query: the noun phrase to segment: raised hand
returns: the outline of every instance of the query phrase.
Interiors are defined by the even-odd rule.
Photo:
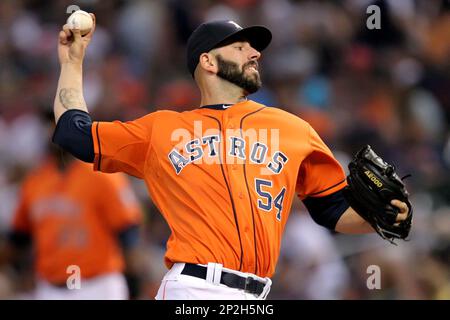
[[[85,55],[86,49],[90,42],[95,31],[96,23],[96,19],[94,14],[90,13],[93,20],[93,26],[90,32],[83,37],[79,29],[70,29],[68,24],[65,24],[59,34],[58,45],[58,52],[59,60],[61,65],[69,63],[70,64],[76,64],[81,65],[83,61]]]

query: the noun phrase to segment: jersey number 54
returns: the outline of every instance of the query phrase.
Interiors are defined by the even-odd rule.
[[[283,202],[286,190],[284,186],[274,199],[272,195],[268,190],[268,189],[272,188],[272,181],[268,180],[260,179],[255,179],[255,189],[260,198],[257,201],[257,206],[262,210],[269,212],[271,212],[274,206],[277,210],[276,217],[277,221],[281,221],[281,217],[283,206]]]

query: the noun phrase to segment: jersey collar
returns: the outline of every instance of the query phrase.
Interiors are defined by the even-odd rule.
[[[234,104],[212,104],[214,105],[209,105],[201,106],[200,109],[208,109],[221,110],[225,110],[232,106]]]
[[[234,116],[242,116],[246,114],[250,113],[261,108],[266,106],[258,103],[251,100],[247,100],[245,101],[239,102],[235,104],[228,104],[208,105],[203,106],[196,109],[195,110],[200,113],[204,115],[208,114],[212,116],[217,115],[227,110],[231,110],[226,113],[232,112]],[[228,108],[223,109],[223,105],[228,106]]]

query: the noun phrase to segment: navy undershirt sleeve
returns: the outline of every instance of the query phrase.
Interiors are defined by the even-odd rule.
[[[332,230],[335,230],[336,225],[338,221],[344,212],[350,207],[348,203],[343,194],[342,189],[329,195],[321,197],[309,197],[303,200],[304,204],[308,210],[313,220],[320,225]]]
[[[67,111],[59,118],[52,140],[56,144],[66,151],[70,153],[75,157],[83,161],[92,163],[94,160],[94,152],[93,139],[91,131],[92,123],[92,119],[88,113],[80,110],[73,109]]]

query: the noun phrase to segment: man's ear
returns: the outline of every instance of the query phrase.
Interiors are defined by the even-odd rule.
[[[205,70],[212,73],[217,73],[217,61],[215,57],[212,54],[208,53],[203,53],[200,55],[199,62],[199,66]]]

